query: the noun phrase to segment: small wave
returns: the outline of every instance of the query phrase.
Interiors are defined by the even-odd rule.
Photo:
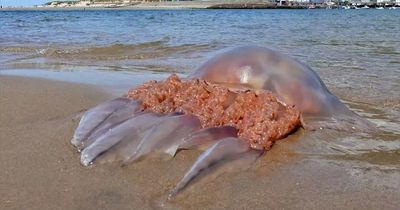
[[[353,134],[348,133],[347,136],[340,132],[323,130],[311,133],[310,132],[301,137],[300,141],[296,142],[294,149],[296,153],[311,157],[318,157],[323,159],[325,158],[330,159],[334,157],[340,159],[351,157],[360,161],[368,161],[364,158],[373,154],[378,154],[383,157],[383,156],[394,157],[392,156],[400,157],[400,141],[395,138],[391,140],[385,139],[380,139],[381,136],[367,136],[364,134],[353,133]],[[396,159],[396,163],[400,165],[400,159]]]
[[[372,54],[381,55],[400,55],[400,51],[399,53],[395,47],[388,47],[380,46],[378,47],[374,47],[376,48],[372,49],[370,53]]]
[[[129,71],[134,71],[138,70],[164,72],[183,72],[193,67],[193,62],[203,58],[204,54],[219,47],[219,43],[201,44],[170,44],[170,38],[166,37],[159,40],[134,44],[125,44],[117,43],[104,46],[53,46],[49,47],[43,46],[34,46],[0,47],[0,53],[4,52],[5,55],[10,55],[10,58],[1,62],[9,68],[25,67],[29,66],[49,69],[61,66],[96,66],[100,69],[109,70],[121,69]]]
[[[60,18],[61,17],[44,17],[39,21],[44,22],[54,22],[63,21],[67,21],[68,19],[64,17]]]
[[[400,162],[400,150],[393,150],[389,151],[367,151],[363,153],[352,154],[330,155],[322,155],[308,154],[307,156],[310,158],[315,158],[319,160],[319,161],[323,160],[334,161],[346,162],[355,161],[357,162],[357,167],[364,168],[368,167],[366,168],[376,167],[381,170],[385,171],[389,169],[399,170]],[[360,163],[368,163],[366,165]]]
[[[38,57],[58,58],[80,60],[99,60],[103,61],[118,60],[133,60],[150,59],[172,57],[191,54],[199,52],[208,51],[216,47],[214,44],[193,44],[171,45],[168,44],[168,40],[163,39],[158,41],[147,42],[136,44],[114,44],[106,46],[83,48],[63,48],[65,49],[53,48],[41,49],[37,51]]]
[[[30,47],[14,46],[0,46],[0,52],[5,53],[32,53],[37,52],[37,49],[34,47]]]

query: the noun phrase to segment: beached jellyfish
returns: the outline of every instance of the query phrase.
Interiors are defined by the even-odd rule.
[[[96,162],[112,162],[117,161],[126,164],[133,163],[151,154],[167,154],[173,156],[181,149],[194,149],[205,150],[194,164],[170,193],[172,198],[200,174],[216,163],[228,163],[232,160],[242,159],[254,160],[272,147],[274,142],[284,138],[302,127],[306,129],[327,128],[342,130],[354,129],[365,130],[373,127],[373,125],[348,109],[340,100],[331,93],[312,69],[293,59],[263,47],[239,47],[227,51],[206,62],[185,79],[181,79],[175,74],[163,81],[150,81],[132,89],[122,97],[101,104],[87,111],[83,116],[71,142],[81,151],[81,163],[86,166]]]

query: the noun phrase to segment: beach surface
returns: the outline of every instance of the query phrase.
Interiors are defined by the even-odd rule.
[[[79,121],[80,113],[103,101],[116,97],[98,86],[26,77],[1,75],[0,80],[0,199],[0,209],[157,209],[162,207],[168,209],[332,209],[397,209],[400,205],[400,173],[398,152],[388,153],[371,152],[362,154],[332,155],[311,155],[313,141],[307,140],[302,130],[287,139],[280,141],[268,152],[247,170],[225,173],[198,181],[180,194],[174,202],[167,203],[163,201],[167,193],[182,177],[200,153],[196,151],[180,151],[175,158],[169,160],[155,159],[146,159],[136,164],[121,168],[118,164],[106,164],[89,167],[84,167],[79,164],[80,155],[70,143],[73,132]]]

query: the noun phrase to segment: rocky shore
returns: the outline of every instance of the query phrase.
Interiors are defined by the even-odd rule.
[[[275,3],[264,3],[244,2],[210,1],[185,1],[163,2],[143,2],[121,3],[104,3],[100,2],[90,3],[86,3],[84,1],[77,3],[64,3],[62,2],[50,4],[25,7],[10,6],[8,7],[1,7],[0,9],[5,10],[73,10],[108,9],[141,10],[174,9],[304,9],[309,7],[306,5],[279,5]]]

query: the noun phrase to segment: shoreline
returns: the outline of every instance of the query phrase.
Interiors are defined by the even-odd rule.
[[[246,2],[231,2],[221,0],[223,1],[172,1],[150,2],[119,3],[106,3],[96,2],[89,5],[81,4],[44,5],[24,6],[1,6],[0,11],[36,11],[34,10],[43,11],[49,11],[56,10],[54,11],[83,10],[185,10],[208,9],[340,9],[359,9],[383,7],[395,9],[400,7],[400,4],[393,2],[388,4],[378,3],[363,3],[355,5],[356,4],[335,4],[331,5],[320,3],[301,3],[289,5],[279,5],[279,3],[263,2],[252,1]]]
[[[131,88],[146,81],[151,80],[159,80],[168,77],[171,73],[145,72],[108,71],[90,70],[82,70],[60,71],[56,71],[36,69],[0,69],[0,77],[3,76],[25,77],[35,79],[41,79],[45,80],[71,83],[76,84],[91,85],[101,89],[104,91],[113,95],[121,95],[125,93]]]
[[[206,9],[307,9],[307,5],[303,6],[298,5],[290,6],[284,5],[280,6],[276,4],[266,3],[229,3],[225,1],[219,2],[203,2],[182,1],[178,2],[142,2],[137,4],[120,6],[109,4],[111,5],[91,6],[67,6],[63,7],[51,6],[29,6],[23,7],[13,6],[15,7],[7,6],[3,6],[0,11],[17,11],[21,10],[22,11],[36,10],[40,11],[53,10],[59,11],[58,10],[64,11],[73,10],[183,10]]]

